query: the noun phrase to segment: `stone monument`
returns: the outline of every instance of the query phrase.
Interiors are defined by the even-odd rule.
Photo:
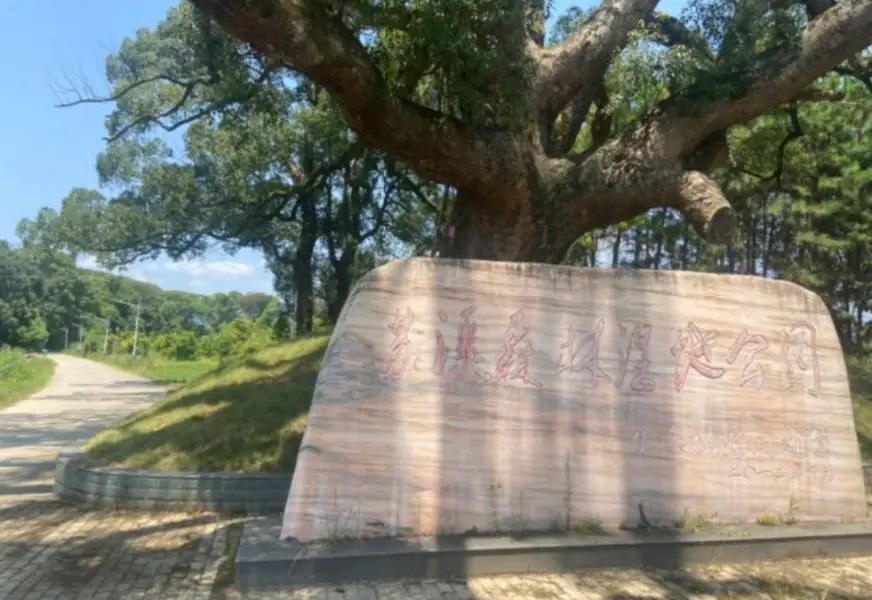
[[[753,521],[766,514],[816,522],[866,517],[864,486],[843,354],[829,314],[820,297],[791,283],[747,276],[661,271],[585,269],[533,264],[414,259],[394,262],[372,271],[357,284],[342,312],[322,364],[285,511],[281,538],[303,541],[342,538],[571,530],[591,520],[607,525],[670,522],[691,514],[725,522]]]

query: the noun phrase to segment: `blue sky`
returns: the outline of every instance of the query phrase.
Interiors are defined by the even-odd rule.
[[[0,238],[17,241],[14,228],[21,218],[33,218],[41,206],[59,208],[61,201],[73,187],[96,187],[95,158],[104,147],[104,120],[111,107],[107,105],[86,105],[62,109],[54,107],[59,102],[57,87],[68,83],[69,76],[78,81],[86,80],[99,91],[105,91],[104,63],[107,55],[114,52],[124,38],[134,36],[138,28],[155,26],[178,0],[150,0],[143,2],[108,0],[0,0],[0,78],[4,83],[5,93],[0,95]],[[126,274],[167,288],[202,293],[236,290],[272,292],[272,278],[258,253],[246,251],[230,256],[215,250],[197,262],[174,263],[164,258],[130,267]],[[661,1],[661,9],[674,14],[684,2],[680,0]],[[575,4],[587,6],[593,3],[557,0],[557,13]],[[86,261],[82,266],[93,266]]]

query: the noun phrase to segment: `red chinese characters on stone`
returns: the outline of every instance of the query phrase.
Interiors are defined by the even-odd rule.
[[[394,321],[386,327],[391,330],[394,337],[391,347],[389,358],[384,361],[385,365],[380,374],[382,378],[398,381],[404,376],[411,360],[411,344],[408,335],[415,316],[411,309],[407,306],[402,316],[399,309],[396,310]]]
[[[603,318],[598,318],[593,331],[584,336],[580,336],[580,331],[572,327],[568,328],[565,340],[560,346],[561,354],[558,363],[557,374],[589,372],[595,387],[599,379],[612,381],[611,377],[604,372],[599,365],[600,341],[605,328],[605,322]]]
[[[711,365],[710,345],[718,336],[716,331],[702,331],[694,322],[688,322],[687,331],[679,330],[677,340],[671,349],[671,353],[675,360],[674,386],[676,391],[681,391],[685,385],[690,370],[692,369],[709,379],[718,379],[724,375],[725,370]]]
[[[808,392],[816,397],[820,392],[820,372],[817,354],[816,341],[816,330],[811,324],[803,322],[795,325],[781,332],[781,366],[782,386],[785,391],[797,387],[803,383],[803,376],[801,372],[811,371],[813,383]]]
[[[757,355],[769,348],[769,343],[765,336],[757,334],[752,335],[747,330],[743,330],[735,340],[730,348],[726,359],[729,364],[733,364],[748,345],[751,349],[746,355],[742,367],[740,388],[750,384],[759,390],[765,386],[766,370],[762,363],[757,362]]]
[[[497,362],[495,371],[491,378],[492,382],[497,383],[504,380],[517,381],[537,387],[542,387],[542,383],[531,378],[529,374],[530,362],[535,350],[531,342],[527,337],[529,330],[526,326],[526,314],[520,309],[510,316],[510,323],[505,332],[503,340],[504,349],[503,353]]]
[[[618,375],[614,383],[616,388],[620,389],[624,382],[632,359],[634,373],[630,381],[629,387],[631,391],[639,393],[652,393],[656,388],[655,382],[649,371],[650,364],[649,355],[649,347],[651,336],[652,326],[647,323],[637,323],[630,334],[630,338],[627,347],[619,349],[619,370]],[[627,332],[625,325],[619,324],[621,336],[626,336]],[[639,358],[633,359],[634,350]]]
[[[477,309],[473,306],[469,306],[460,313],[464,320],[458,328],[457,341],[455,352],[455,363],[447,370],[456,379],[479,378],[488,381],[488,375],[477,365],[484,360],[477,353],[475,345],[477,341],[477,323],[470,319]]]

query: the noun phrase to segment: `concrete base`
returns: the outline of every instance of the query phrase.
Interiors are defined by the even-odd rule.
[[[825,556],[830,557],[871,554],[872,550],[872,522],[841,524],[810,524],[770,527],[757,525],[713,526],[709,532],[687,533],[676,531],[623,531],[598,535],[572,534],[545,534],[510,536],[448,536],[436,538],[398,538],[310,543],[278,541],[282,521],[276,516],[253,519],[246,524],[236,560],[236,584],[243,589],[319,584],[338,585],[349,582],[406,579],[448,579],[511,573],[558,572],[589,568],[627,567],[632,568],[654,567],[673,568],[695,564],[718,562],[729,563]]]

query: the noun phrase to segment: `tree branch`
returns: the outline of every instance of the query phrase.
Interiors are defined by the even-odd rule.
[[[679,19],[665,13],[652,11],[644,17],[645,23],[654,27],[662,39],[658,40],[668,47],[682,46],[698,52],[709,59],[714,58],[708,45],[699,34],[688,29]]]
[[[107,96],[79,97],[75,100],[57,104],[57,108],[66,108],[82,104],[92,104],[118,102],[142,86],[161,82],[173,84],[182,88],[180,98],[169,107],[154,115],[142,115],[112,132],[104,139],[110,143],[121,138],[131,130],[149,125],[154,125],[169,133],[204,116],[238,102],[244,101],[252,96],[256,91],[255,87],[248,88],[246,94],[227,98],[221,101],[211,103],[184,118],[168,124],[164,120],[181,110],[193,95],[197,88],[216,84],[217,80],[212,77],[198,78],[186,81],[164,74],[160,74],[137,81],[125,86],[120,90]],[[272,73],[271,69],[264,69],[253,82],[254,86],[264,83]]]
[[[538,75],[532,89],[536,105],[544,118],[554,119],[583,88],[601,80],[609,66],[614,52],[624,46],[632,30],[656,7],[658,0],[605,0],[586,23],[572,36],[557,47],[540,52]]]
[[[834,66],[852,58],[872,43],[872,3],[868,0],[843,0],[811,21],[800,37],[798,45],[782,51],[774,57],[771,68],[760,68],[746,87],[746,91],[733,98],[719,100],[691,111],[674,110],[672,116],[679,116],[674,124],[682,130],[685,144],[691,147],[710,134],[736,124],[745,122],[798,98],[818,78],[832,70]]]
[[[787,146],[793,141],[803,136],[804,131],[799,120],[798,108],[795,104],[791,104],[788,110],[791,128],[779,144],[776,155],[776,167],[771,175],[766,175],[758,174],[739,166],[735,168],[741,172],[758,178],[763,182],[775,181],[777,186],[781,187],[781,180],[784,170],[784,162]]]
[[[721,191],[719,186],[709,176],[697,171],[687,171],[681,177],[674,207],[680,210],[691,223],[699,235],[712,243],[725,243],[731,239],[735,231],[736,225],[736,216],[732,207]]]
[[[332,3],[308,0],[274,0],[270,2],[240,2],[232,0],[191,0],[195,6],[210,15],[229,32],[280,64],[302,74],[328,91],[340,107],[349,125],[370,145],[401,158],[419,173],[428,178],[473,190],[496,201],[503,186],[506,171],[518,163],[516,152],[481,152],[488,145],[513,146],[506,132],[482,132],[455,119],[391,94],[385,82],[356,35],[331,11]],[[438,144],[422,144],[421,140],[439,139]]]
[[[565,125],[563,133],[557,137],[549,154],[555,156],[561,156],[571,152],[582,126],[586,121],[592,105],[596,103],[597,108],[594,121],[591,125],[592,146],[597,147],[604,143],[610,133],[611,125],[611,119],[606,111],[608,103],[608,95],[603,82],[599,81],[588,86],[573,99],[565,114]]]

